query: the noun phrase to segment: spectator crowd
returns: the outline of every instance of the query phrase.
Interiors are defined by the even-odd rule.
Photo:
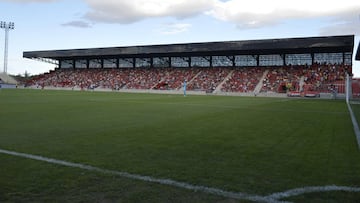
[[[260,92],[267,92],[284,93],[288,91],[313,91],[330,92],[340,84],[344,84],[346,73],[351,73],[351,66],[347,65],[321,64],[315,64],[311,65],[270,67],[241,67],[183,68],[135,68],[101,69],[96,68],[84,69],[57,69],[48,73],[32,77],[27,83],[27,86],[44,87],[76,88],[87,89],[101,88],[117,90],[124,89],[146,89],[169,90],[179,90],[182,86],[183,82],[187,81],[187,86],[188,90],[212,92],[217,89],[223,92],[253,92],[258,85],[261,85]],[[340,92],[344,90],[336,89]]]

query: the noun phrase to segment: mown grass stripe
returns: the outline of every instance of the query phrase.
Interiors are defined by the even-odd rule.
[[[250,200],[260,202],[272,202],[276,203],[277,201],[270,198],[261,196],[248,194],[239,192],[231,192],[215,188],[197,185],[193,185],[188,183],[182,182],[177,181],[169,179],[163,179],[146,176],[124,172],[105,169],[83,164],[70,162],[41,156],[18,152],[0,149],[0,153],[30,159],[41,161],[54,164],[70,167],[76,168],[108,174],[115,175],[128,178],[137,180],[165,185],[173,186],[194,191],[198,191],[234,199],[245,200]]]
[[[314,186],[298,188],[293,189],[282,192],[278,192],[267,196],[263,196],[250,194],[239,192],[234,192],[226,191],[221,189],[203,186],[199,185],[195,185],[183,182],[176,181],[171,179],[164,179],[156,178],[149,176],[145,176],[118,171],[105,169],[100,168],[84,164],[70,162],[41,156],[18,152],[0,149],[0,153],[24,158],[41,161],[49,163],[92,171],[119,176],[131,179],[171,186],[189,190],[203,192],[224,197],[236,199],[241,200],[249,200],[259,202],[277,203],[282,202],[281,199],[301,195],[306,193],[323,192],[335,191],[356,192],[360,192],[360,188],[356,187],[340,186],[333,185],[323,186]]]

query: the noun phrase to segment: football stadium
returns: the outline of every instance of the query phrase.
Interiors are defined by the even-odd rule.
[[[360,118],[360,80],[352,77],[352,58],[360,59],[360,50],[354,50],[354,35],[335,36],[176,44],[35,51],[24,51],[23,57],[57,65],[56,69],[46,73],[34,76],[16,88],[1,88],[0,93],[0,163],[0,202],[360,202],[360,132],[357,122]]]

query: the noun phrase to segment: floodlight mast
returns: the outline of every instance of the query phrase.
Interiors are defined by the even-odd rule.
[[[5,29],[5,40],[4,57],[4,73],[7,73],[8,56],[8,40],[9,30],[13,30],[15,26],[14,27],[14,22],[8,22],[8,23],[4,21],[1,21],[0,24],[0,28]]]

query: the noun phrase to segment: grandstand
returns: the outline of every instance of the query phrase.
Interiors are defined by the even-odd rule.
[[[352,61],[354,42],[354,35],[340,36],[279,39],[199,43],[159,45],[120,47],[40,51],[23,52],[24,57],[52,63],[58,65],[55,70],[32,78],[26,85],[35,88],[56,88],[113,90],[124,91],[134,90],[141,91],[163,91],[179,93],[184,80],[188,81],[188,90],[192,93],[206,93],[232,95],[322,96],[327,97],[334,94],[345,95],[345,83],[347,74],[352,75]]]

